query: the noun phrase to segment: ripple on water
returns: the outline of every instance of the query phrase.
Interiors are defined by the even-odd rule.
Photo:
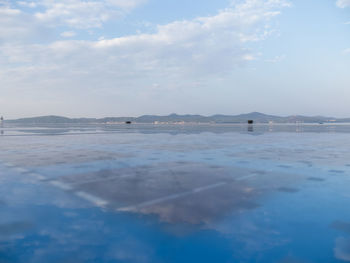
[[[291,193],[295,193],[299,191],[299,189],[290,187],[279,187],[277,190],[281,192]]]
[[[321,182],[325,181],[325,179],[318,177],[309,177],[308,180],[312,181]]]
[[[342,170],[330,169],[332,170],[327,171],[331,173],[341,174],[346,173],[344,172],[346,171]]]

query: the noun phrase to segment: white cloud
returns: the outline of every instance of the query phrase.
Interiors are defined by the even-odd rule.
[[[177,21],[164,25],[159,25],[153,34],[140,34],[108,39],[102,39],[94,41],[82,41],[70,40],[58,41],[50,44],[0,43],[0,86],[7,87],[19,102],[18,94],[36,101],[37,97],[31,98],[32,94],[40,94],[42,98],[62,95],[72,97],[75,92],[79,94],[95,94],[95,98],[103,95],[109,97],[116,95],[123,97],[139,94],[146,97],[154,92],[192,88],[192,84],[198,88],[198,83],[206,83],[215,77],[222,77],[243,65],[259,57],[250,44],[262,41],[271,35],[274,31],[271,20],[280,13],[281,8],[287,6],[288,2],[273,0],[268,1],[260,0],[248,0],[240,4],[234,5],[219,12],[215,16],[200,17],[190,20]],[[90,4],[97,10],[101,10],[97,2],[88,1],[84,5],[80,16],[74,10],[79,7],[73,5],[82,1],[71,1],[70,7],[64,7],[54,1],[45,0],[54,4],[43,13],[41,19],[57,19],[58,15],[66,21],[74,17],[79,19],[70,21],[73,27],[83,27],[82,20],[91,25],[98,25],[103,20],[99,13],[97,18],[86,13]],[[68,31],[62,33],[62,37],[70,37],[73,33]],[[112,1],[121,6],[127,1]],[[154,82],[158,83],[155,91]],[[88,19],[79,20],[84,17]]]
[[[40,4],[46,7],[45,12],[38,12],[35,14],[36,18],[46,23],[53,23],[53,25],[67,25],[71,27],[82,28],[86,28],[99,27],[105,22],[109,19],[116,14],[114,10],[108,10],[102,1],[84,1],[76,0],[70,1],[44,1]]]
[[[0,44],[4,42],[8,42],[21,40],[26,39],[31,37],[31,35],[36,35],[35,25],[34,20],[30,17],[24,14],[21,10],[0,3]]]
[[[21,13],[21,11],[17,9],[13,9],[5,6],[6,7],[0,7],[0,16],[13,16],[17,15]]]
[[[336,5],[340,8],[345,8],[350,6],[350,0],[338,0],[336,3]]]
[[[279,55],[281,56],[276,56],[273,58],[264,60],[267,62],[273,63],[277,63],[283,61],[286,57],[286,55]]]
[[[108,67],[107,71],[117,75],[133,73],[140,74],[160,72],[166,69],[176,73],[202,75],[228,72],[245,62],[254,59],[254,54],[244,45],[248,42],[254,42],[264,40],[269,33],[265,26],[271,18],[280,13],[274,9],[279,8],[286,2],[276,1],[267,1],[250,0],[242,4],[220,11],[216,16],[201,17],[191,20],[178,21],[165,25],[159,26],[154,34],[142,34],[110,39],[104,39],[97,41],[68,41],[56,42],[48,46],[42,45],[19,47],[24,49],[22,56],[16,56],[15,60],[23,58],[24,63],[31,54],[37,63],[49,61],[56,65],[63,65],[69,63],[71,67],[82,64],[80,61],[90,61],[84,67],[88,70],[99,67]],[[7,53],[8,57],[14,59],[12,55]],[[35,53],[41,48],[40,55]],[[66,60],[67,55],[71,58]]]
[[[134,8],[138,6],[139,5],[143,4],[147,2],[147,0],[107,0],[106,2],[110,5],[117,6],[123,8]]]
[[[20,41],[33,42],[39,42],[42,40],[49,41],[55,38],[55,29],[61,26],[68,30],[60,35],[63,37],[73,37],[71,29],[80,29],[89,30],[93,28],[101,27],[110,20],[118,18],[124,15],[132,9],[146,2],[148,0],[59,0],[52,0],[24,1],[4,1],[0,0],[0,44],[3,42],[16,42]]]
[[[20,6],[24,7],[33,8],[37,7],[37,3],[33,2],[19,1],[16,3]]]
[[[342,52],[345,54],[350,54],[350,48],[346,49]]]
[[[64,31],[66,32],[62,32],[61,35],[63,37],[68,38],[73,37],[77,34],[73,31]]]
[[[145,2],[145,0],[84,0],[40,0],[37,4],[38,7],[44,8],[44,11],[39,11],[35,14],[36,18],[44,22],[49,23],[65,25],[76,28],[81,28],[83,29],[100,27],[108,20],[121,16],[125,12]]]

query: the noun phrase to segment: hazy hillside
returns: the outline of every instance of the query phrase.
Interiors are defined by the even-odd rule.
[[[271,122],[280,123],[294,123],[299,122],[310,123],[339,122],[350,122],[350,118],[337,119],[329,117],[317,116],[312,117],[306,116],[298,116],[300,115],[283,117],[279,116],[269,115],[257,112],[252,112],[252,113],[236,115],[215,115],[211,116],[191,115],[182,115],[172,114],[167,116],[145,115],[138,117],[109,117],[97,119],[95,118],[70,118],[58,116],[45,116],[29,118],[24,118],[13,120],[5,120],[10,123],[33,124],[80,124],[78,123],[87,124],[91,124],[96,123],[100,124],[111,123],[122,123],[129,121],[136,123],[175,123],[179,122],[194,123],[245,123],[249,120],[254,120],[255,123],[267,123]]]

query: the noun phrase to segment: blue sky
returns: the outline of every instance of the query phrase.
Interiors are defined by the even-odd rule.
[[[7,118],[53,114],[72,117],[135,116],[146,114],[164,115],[175,112],[181,114],[235,114],[256,111],[279,115],[292,115],[296,114],[350,117],[350,0],[241,0],[193,1],[143,0],[69,0],[8,1],[0,0],[0,113]]]

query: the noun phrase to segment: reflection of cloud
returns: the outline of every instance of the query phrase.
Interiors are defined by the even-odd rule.
[[[238,241],[237,242],[243,246],[237,252],[237,244],[232,243],[237,255],[242,260],[239,262],[251,262],[251,255],[254,255],[277,249],[280,247],[287,246],[291,240],[284,236],[272,225],[267,222],[271,222],[271,218],[266,213],[262,211],[264,209],[258,209],[260,210],[253,213],[257,214],[259,219],[258,221],[252,218],[245,216],[245,213],[232,217],[228,217],[218,222],[216,222],[205,228],[210,229],[214,229],[224,236]]]
[[[70,185],[77,193],[83,192],[107,201],[109,207],[117,210],[137,213],[158,215],[161,221],[171,223],[182,223],[199,224],[212,222],[230,212],[256,208],[256,193],[253,188],[246,186],[244,182],[235,180],[237,176],[247,176],[251,175],[251,170],[235,168],[234,173],[228,169],[193,163],[182,164],[172,163],[168,163],[152,166],[110,170],[59,178],[66,184]]]
[[[344,237],[340,237],[336,239],[336,244],[334,250],[334,254],[337,259],[350,262],[350,239],[342,238]]]
[[[148,215],[157,215],[162,222],[175,223],[203,224],[208,225],[229,214],[259,207],[258,197],[263,193],[277,189],[284,192],[294,192],[298,190],[291,187],[295,182],[297,178],[278,174],[262,174],[252,170],[238,167],[232,168],[215,166],[199,163],[178,163],[159,163],[152,166],[146,166],[130,167],[78,174],[56,178],[61,183],[71,188],[74,192],[98,198],[97,200],[105,200],[106,208],[122,212],[130,212]],[[252,177],[256,178],[252,186],[246,179]]]
[[[350,223],[348,222],[338,221],[336,221],[332,223],[331,227],[337,230],[339,230],[347,233],[350,234]]]
[[[32,222],[22,221],[18,222],[14,222],[2,224],[0,224],[0,237],[5,236],[10,236],[15,234],[22,233],[32,228],[33,226]]]
[[[298,189],[291,187],[280,187],[276,190],[283,192],[290,193],[295,193],[299,191]]]
[[[0,175],[0,191],[7,194],[0,199],[0,207],[2,211],[6,208],[16,205],[26,206],[30,205],[41,206],[54,206],[62,208],[71,208],[75,209],[80,208],[85,208],[90,205],[78,199],[72,199],[71,195],[65,193],[51,186],[44,182],[40,181],[31,174],[26,173],[22,174],[18,174],[11,169],[5,171],[5,173]],[[2,213],[0,219],[4,222],[8,221],[13,222],[14,218],[5,218],[5,214]],[[28,218],[28,214],[24,213],[18,218]]]
[[[207,191],[203,193],[193,195],[188,197],[189,198],[175,200],[171,202],[165,202],[153,206],[142,208],[136,211],[145,214],[155,214],[159,216],[161,221],[171,223],[175,223],[184,222],[192,224],[208,224],[226,215],[231,212],[257,208],[259,205],[252,200],[255,193],[248,193],[246,192],[238,186],[230,183],[229,185]]]
[[[288,256],[284,258],[280,261],[278,262],[281,263],[301,263],[306,261],[301,261],[292,256]]]
[[[30,259],[32,259],[25,262],[50,262],[49,260],[53,258],[60,258],[60,262],[70,262],[74,263],[79,262],[95,262],[98,258],[98,262],[133,262],[137,263],[158,262],[154,259],[155,255],[152,244],[147,241],[148,236],[144,236],[140,233],[133,231],[127,221],[122,220],[114,221],[109,221],[104,219],[96,218],[94,212],[90,213],[86,213],[82,211],[77,211],[77,214],[73,218],[70,216],[62,218],[56,217],[48,222],[48,224],[40,224],[37,238],[38,242],[33,248],[34,252]],[[30,242],[31,237],[26,236],[26,241]],[[132,227],[136,227],[133,223]]]
[[[124,262],[136,262],[140,263],[153,262],[152,259],[154,258],[153,253],[152,247],[144,243],[139,240],[131,238],[127,239],[122,242],[118,243],[118,245],[112,246],[107,254],[108,259],[113,259]]]
[[[16,166],[27,167],[43,166],[56,165],[75,164],[86,163],[94,161],[113,160],[130,157],[132,156],[129,154],[118,153],[107,151],[103,151],[83,149],[73,149],[75,150],[69,149],[56,150],[58,149],[50,150],[46,150],[42,152],[33,152],[29,150],[24,151],[19,155],[10,155],[0,154],[1,159],[5,161],[10,162]]]
[[[336,244],[334,250],[335,257],[340,260],[346,261],[350,261],[350,239],[348,238],[340,237],[336,239]],[[331,227],[339,231],[346,232],[344,233],[350,234],[350,222],[336,221],[331,224]]]

